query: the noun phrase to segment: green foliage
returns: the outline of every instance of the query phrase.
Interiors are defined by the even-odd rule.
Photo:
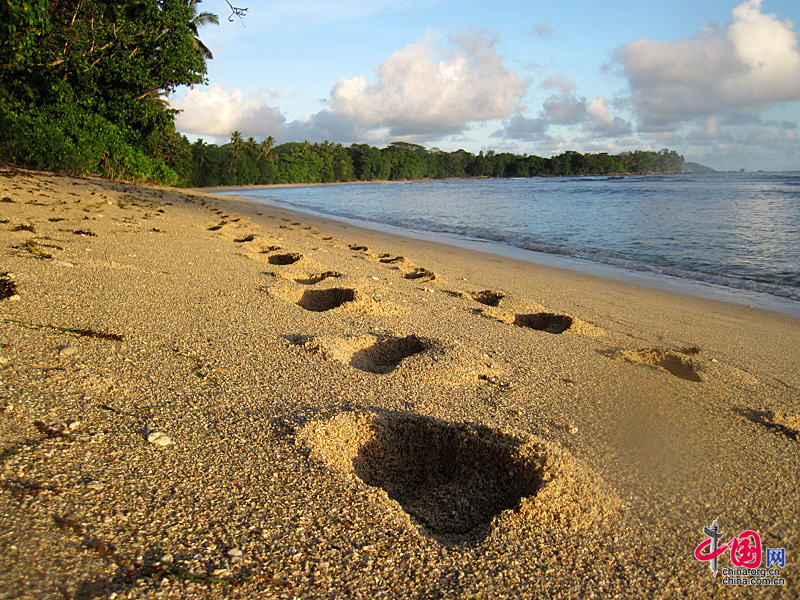
[[[290,143],[274,148],[274,141],[271,137],[259,142],[251,138],[244,140],[239,132],[233,132],[230,143],[219,147],[199,140],[191,145],[191,162],[187,184],[194,187],[231,185],[294,183],[320,183],[357,180],[353,160],[349,152],[339,144],[324,142],[320,144],[300,143]]]
[[[24,60],[32,54],[37,44],[50,30],[48,15],[50,4],[48,0],[21,1],[17,0],[0,0],[0,64],[4,68],[8,65]]]
[[[116,178],[177,183],[178,171],[188,177],[190,154],[173,129],[174,111],[168,109],[161,96],[181,85],[201,83],[205,72],[204,53],[195,36],[199,17],[195,3],[184,0],[79,0],[15,2],[0,0],[0,61],[0,158],[35,167]]]
[[[429,171],[427,159],[427,152],[424,147],[418,145],[401,142],[392,142],[383,152],[389,159],[391,165],[390,180],[406,180],[421,179],[429,176]]]
[[[354,173],[357,179],[370,181],[377,180],[388,180],[391,172],[391,164],[382,154],[380,149],[363,144],[353,144],[348,151],[353,163]]]
[[[660,152],[638,151],[624,153],[618,156],[622,165],[628,172],[647,173],[670,172],[681,172],[684,160],[682,156],[678,155],[675,151],[671,151],[663,148]]]
[[[350,181],[402,180],[433,178],[566,176],[601,175],[631,173],[680,172],[684,158],[672,150],[640,151],[613,156],[606,153],[580,153],[571,151],[549,158],[508,153],[480,152],[477,156],[463,150],[448,152],[403,142],[395,142],[382,149],[363,144],[355,144],[347,148],[330,143],[289,142],[273,148],[274,140],[269,138],[259,143],[252,138],[243,141],[240,132],[233,132],[231,142],[221,147],[206,144],[199,140],[191,145],[191,165],[187,168],[189,185],[196,187],[224,185],[343,182]]]

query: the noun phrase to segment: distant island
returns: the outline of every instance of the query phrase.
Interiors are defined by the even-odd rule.
[[[699,163],[693,162],[684,162],[682,170],[683,173],[717,173],[718,171],[706,166]]]
[[[450,152],[404,142],[394,142],[382,149],[364,144],[353,144],[347,147],[334,143],[291,142],[274,147],[272,137],[259,142],[251,137],[244,141],[239,132],[234,132],[229,142],[221,146],[206,143],[201,139],[191,144],[190,160],[179,173],[181,181],[191,187],[206,187],[240,185],[257,185],[436,179],[554,177],[571,176],[682,173],[685,158],[673,150],[623,152],[619,154],[566,152],[549,158],[532,155],[490,151],[474,154],[462,149]]]

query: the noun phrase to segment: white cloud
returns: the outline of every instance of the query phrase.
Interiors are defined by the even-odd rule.
[[[800,51],[791,21],[781,20],[775,15],[761,13],[761,0],[746,0],[733,10],[733,19],[726,32],[716,25],[706,26],[694,37],[677,42],[655,41],[643,37],[617,49],[615,59],[622,65],[630,86],[630,100],[638,117],[640,131],[654,131],[671,128],[680,122],[717,114],[763,110],[780,103],[800,99]]]
[[[546,89],[556,89],[560,90],[562,95],[569,95],[574,91],[575,85],[562,77],[558,76],[551,76],[541,83],[539,87]]]
[[[703,133],[707,139],[717,139],[721,136],[718,119],[712,117],[707,120],[705,129]]]
[[[571,125],[580,123],[585,119],[587,108],[585,98],[579,98],[571,93],[567,94],[553,95],[544,101],[543,106],[544,113],[550,122],[561,125]]]
[[[176,128],[182,133],[213,136],[227,136],[235,130],[241,131],[245,136],[276,136],[282,130],[285,119],[276,107],[259,96],[255,95],[245,98],[240,90],[216,84],[205,87],[198,86],[187,89],[184,97],[177,101],[171,102],[172,107],[182,111],[176,117]]]
[[[502,57],[495,48],[495,41],[482,32],[469,32],[450,39],[451,47],[447,50],[435,47],[430,34],[421,42],[407,46],[391,55],[376,69],[377,81],[370,85],[362,75],[340,80],[333,86],[331,104],[334,113],[370,128],[389,128],[393,136],[456,134],[467,129],[469,123],[506,118],[518,107],[517,100],[524,93],[527,83],[504,65]]]
[[[757,113],[744,112],[740,113],[736,113],[720,116],[720,124],[725,125],[739,125],[743,126],[750,125],[759,125],[763,123],[763,119],[761,115]]]
[[[539,87],[546,89],[554,89],[559,91],[545,99],[538,117],[530,118],[520,114],[515,115],[503,123],[503,129],[495,132],[491,136],[522,141],[538,141],[555,139],[547,133],[550,126],[580,126],[583,132],[590,137],[577,140],[583,143],[586,139],[601,138],[614,138],[630,134],[632,130],[631,124],[619,117],[612,117],[604,97],[600,96],[589,102],[583,97],[577,96],[574,92],[576,85],[560,77],[549,77]]]
[[[540,141],[550,138],[546,133],[548,125],[547,119],[541,118],[528,118],[518,114],[505,121],[503,129],[496,131],[489,136],[492,137],[522,141]]]
[[[526,33],[534,36],[539,38],[543,40],[547,40],[552,39],[555,35],[556,31],[554,27],[548,23],[539,23],[532,25],[530,29]]]
[[[696,146],[726,144],[734,142],[733,137],[721,129],[718,117],[709,117],[704,122],[701,129],[692,131],[687,134],[687,141]]]
[[[630,134],[632,130],[631,125],[626,121],[619,117],[611,117],[609,109],[604,96],[598,96],[589,102],[586,108],[586,115],[590,123],[588,130],[596,135],[604,137],[617,137]]]
[[[287,123],[281,136],[281,141],[297,141],[301,140],[313,142],[332,141],[346,144],[361,141],[363,132],[351,121],[341,118],[329,109],[324,109],[318,113],[309,117]]]
[[[760,128],[749,132],[747,137],[740,141],[750,146],[761,145],[768,149],[773,150],[779,147],[782,152],[796,154],[800,151],[800,145],[797,144],[798,137],[795,123],[784,122],[776,125],[775,129]]]

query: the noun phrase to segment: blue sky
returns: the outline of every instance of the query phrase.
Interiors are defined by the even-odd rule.
[[[235,129],[259,140],[271,134],[279,142],[310,140],[383,146],[397,139],[447,150],[489,150],[548,156],[568,150],[591,152],[670,148],[716,169],[800,170],[800,3],[796,0],[627,0],[555,2],[550,1],[352,0],[273,1],[237,0],[231,4],[249,8],[243,20],[228,21],[231,11],[225,0],[204,0],[199,8],[218,14],[221,23],[200,29],[200,36],[215,56],[208,64],[208,85],[179,90],[170,100],[181,111],[175,123],[189,138],[224,143]]]

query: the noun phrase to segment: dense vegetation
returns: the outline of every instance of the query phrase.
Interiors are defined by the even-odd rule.
[[[176,166],[186,164],[186,145],[174,128],[174,112],[166,106],[162,96],[179,86],[203,82],[205,71],[205,48],[196,37],[197,26],[207,14],[197,12],[197,0],[0,0],[0,159],[50,170],[95,174],[107,177],[175,183],[188,177],[175,171]]]
[[[0,160],[42,169],[111,178],[197,186],[439,178],[559,176],[624,173],[680,172],[684,158],[671,151],[639,151],[617,155],[568,152],[551,158],[505,153],[430,150],[415,144],[396,142],[382,149],[358,143],[346,148],[333,143],[290,143],[275,147],[272,137],[259,142],[234,131],[229,143],[219,146],[198,141],[192,144],[174,130],[174,111],[163,101],[166,94],[180,86],[203,82],[210,53],[198,38],[198,26],[218,22],[215,16],[199,10],[200,0],[0,0]]]
[[[259,142],[251,138],[245,140],[235,131],[230,142],[221,147],[198,140],[191,147],[191,164],[181,170],[189,174],[188,185],[195,187],[223,185],[343,182],[349,181],[396,180],[433,178],[566,176],[632,173],[680,173],[684,158],[671,150],[628,152],[616,155],[567,152],[551,158],[507,153],[481,152],[476,155],[463,150],[448,152],[397,141],[382,149],[362,144],[345,147],[327,142],[316,144],[294,142],[275,147],[271,137]]]

